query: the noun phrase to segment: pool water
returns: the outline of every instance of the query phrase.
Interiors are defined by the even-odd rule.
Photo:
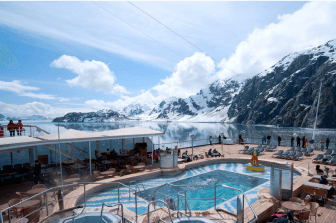
[[[191,210],[205,210],[209,209],[215,205],[214,201],[215,195],[215,187],[211,185],[218,185],[223,184],[241,190],[245,192],[268,181],[267,179],[222,170],[216,170],[194,176],[181,180],[173,182],[170,184],[180,186],[179,188],[169,185],[159,188],[159,186],[148,189],[144,191],[141,191],[140,196],[150,202],[152,197],[154,197],[154,191],[156,191],[155,199],[159,199],[166,200],[166,198],[173,198],[176,204],[177,194],[179,192],[185,191],[188,199],[188,203]],[[242,192],[224,187],[216,187],[216,203],[218,204],[228,200],[240,194]],[[180,203],[180,207],[182,207],[182,200]]]
[[[241,163],[223,163],[219,164],[213,164],[201,166],[185,170],[180,174],[172,176],[159,176],[144,180],[135,180],[144,185],[146,191],[150,192],[155,188],[164,184],[169,183],[182,185],[186,184],[190,185],[194,183],[208,185],[222,183],[226,185],[241,189],[243,190],[252,204],[258,200],[257,193],[260,189],[270,186],[269,180],[270,178],[270,167],[265,166],[265,172],[250,172],[245,169],[245,164]],[[189,205],[195,209],[193,210],[207,210],[203,208],[209,207],[213,209],[214,204],[213,187],[209,189],[204,187],[202,190],[189,187],[187,195]],[[108,204],[114,204],[118,203],[118,194],[116,186],[111,188],[97,192],[87,196],[87,205],[86,211],[99,211],[102,204],[104,202]],[[217,207],[228,211],[232,213],[236,213],[236,196],[239,192],[218,187],[217,200]],[[135,198],[134,193],[131,193],[129,198],[129,189],[120,187],[120,202],[126,208],[135,213]],[[141,196],[137,196],[137,211],[138,215],[145,213],[148,209],[148,202],[149,196],[142,194]],[[212,200],[203,199],[193,200],[195,198],[203,198],[203,196],[206,198],[212,195]],[[166,186],[158,191],[160,192],[170,189]],[[83,205],[83,201],[79,201],[76,205]],[[294,180],[300,175],[294,173]],[[206,173],[212,173],[212,175],[206,175]],[[141,191],[143,190],[141,185]]]

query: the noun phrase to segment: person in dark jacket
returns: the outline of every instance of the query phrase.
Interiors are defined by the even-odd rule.
[[[301,138],[298,136],[297,137],[297,147],[300,147]]]
[[[267,137],[267,144],[270,145],[271,136],[269,134]]]
[[[326,149],[328,150],[329,145],[330,141],[330,139],[328,137],[326,140]]]
[[[212,145],[212,136],[209,137],[210,145]]]
[[[35,184],[39,184],[38,183],[43,181],[41,177],[41,165],[38,160],[35,161],[34,172],[34,180]]]
[[[16,124],[13,123],[13,119],[12,121],[11,119],[7,126],[7,129],[10,133],[10,137],[14,137],[15,135]]]
[[[265,141],[266,144],[266,137],[265,134],[262,138],[262,143],[263,145]]]
[[[321,168],[320,170],[320,165],[316,165],[316,172],[317,174],[321,173],[325,173],[324,172]]]
[[[279,134],[278,139],[278,146],[280,146],[281,142],[281,138]]]
[[[219,142],[218,144],[221,144],[221,136],[219,134],[218,138]]]
[[[327,180],[327,175],[323,175],[322,177],[321,175],[321,178],[319,182],[320,184],[329,185],[329,182]],[[335,194],[335,188],[333,187],[331,187],[328,191],[327,197],[329,198],[333,198],[332,195]]]
[[[291,147],[295,146],[294,145],[294,137],[292,135],[291,140]]]
[[[303,136],[302,141],[302,148],[306,147],[305,146],[305,136]]]

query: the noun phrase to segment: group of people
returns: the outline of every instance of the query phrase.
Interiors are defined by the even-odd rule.
[[[266,138],[265,134],[262,138],[262,144],[264,144],[265,143],[266,145],[266,141],[268,146],[269,145],[270,145],[271,136],[269,134]],[[281,137],[279,136],[280,137],[280,141],[281,141]],[[267,138],[267,141],[266,140]]]
[[[218,144],[221,144],[222,142],[222,137],[220,134],[218,137]],[[210,145],[214,144],[213,143],[213,139],[211,135],[209,138]],[[225,135],[223,135],[223,139],[226,139]]]
[[[320,165],[316,165],[316,173],[318,174],[320,173],[325,175],[323,175],[322,175],[319,182],[320,184],[329,185],[329,182],[327,181],[328,175],[328,170],[330,169],[326,168],[327,175],[324,174],[324,172],[321,168],[320,170]],[[329,198],[333,198],[332,195],[334,195],[336,191],[334,187],[331,187],[328,191],[327,197]],[[336,175],[332,175],[332,177],[336,177]]]
[[[22,135],[23,125],[21,120],[18,120],[18,123],[15,124],[12,119],[11,121],[10,119],[10,121],[7,125],[7,130],[9,131],[10,135],[10,137],[14,137],[15,135],[15,131],[16,131],[18,136],[21,136]],[[3,130],[3,128],[0,123],[0,137],[4,137]]]
[[[115,158],[116,155],[117,157],[117,153],[113,147],[112,151],[111,152],[108,148],[106,151],[105,154],[107,157],[105,158],[110,159]],[[99,150],[95,150],[95,155],[98,162],[102,162],[103,158],[103,157],[100,151]]]
[[[215,148],[212,152],[212,149],[209,149],[208,154],[208,155],[212,155],[216,157],[220,157],[221,155]]]

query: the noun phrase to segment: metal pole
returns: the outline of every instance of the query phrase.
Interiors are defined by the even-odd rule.
[[[13,167],[14,166],[13,161],[13,152],[10,153],[11,161],[11,166]]]
[[[315,133],[317,121],[318,113],[319,105],[321,90],[322,86],[322,82],[321,81],[319,95],[317,108],[316,117],[314,125],[313,138],[314,142],[315,140]]]
[[[46,202],[46,210],[47,216],[49,216],[48,205],[48,197],[47,192],[45,192]]]
[[[91,160],[91,144],[89,140],[88,144],[89,142],[89,161],[90,171],[90,175],[92,175],[92,171]]]
[[[192,140],[192,161],[194,157],[193,148],[193,138]]]
[[[60,163],[60,167],[61,179],[62,191],[61,196],[62,194],[62,204],[64,208],[63,190],[63,181],[62,168],[61,149],[60,139],[59,126],[60,125],[58,122],[58,134],[59,146],[60,160],[59,159]]]
[[[119,189],[120,185],[118,183],[118,203],[120,203],[120,194]]]
[[[215,184],[214,193],[214,210],[216,210],[216,186]]]
[[[135,190],[135,209],[136,219],[136,223],[138,222],[138,218],[137,209],[137,190]]]
[[[282,201],[282,170],[279,170],[279,199],[281,203]]]
[[[309,166],[310,160],[308,160],[308,177],[310,175],[309,172]]]
[[[10,208],[8,210],[8,219],[9,223],[11,223],[11,219]]]
[[[152,166],[153,164],[153,146],[152,148]]]
[[[177,193],[178,191],[177,195],[178,207],[178,213],[179,211],[179,201],[180,203],[179,196],[179,185],[177,188]]]

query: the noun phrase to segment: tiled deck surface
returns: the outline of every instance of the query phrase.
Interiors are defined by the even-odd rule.
[[[221,150],[221,145],[210,145],[201,147],[194,148],[194,154],[203,154],[211,148],[216,148],[220,153],[225,154],[225,158],[213,158],[186,163],[185,168],[187,169],[197,165],[202,165],[205,161],[209,163],[217,160],[223,159],[227,161],[231,161],[243,159],[248,160],[252,159],[250,155],[239,154],[237,151],[243,149],[243,145],[224,145],[224,151]],[[327,223],[336,222],[336,198],[329,200],[324,206],[319,208],[318,211],[317,222],[325,222]],[[1,198],[0,202],[1,208],[5,207],[8,200],[19,197],[14,193],[17,191],[25,191],[30,190],[33,183],[30,181],[18,185],[14,188],[5,187],[0,190],[0,194]],[[272,214],[273,208],[268,200],[261,199],[253,205],[256,211],[265,212],[264,214]],[[123,181],[133,179],[142,175],[152,175],[160,170],[155,168],[150,172],[139,173],[103,180],[106,181]],[[304,159],[299,161],[294,161],[288,160],[290,164],[292,161],[296,168],[301,169],[303,176],[307,175],[308,161],[316,157],[316,155],[309,157],[304,157]],[[282,162],[287,160],[272,158],[272,154],[276,152],[268,152],[259,156],[259,161],[272,162]],[[310,177],[305,178],[299,178],[295,183],[294,188],[297,188]],[[73,206],[76,202],[78,198],[69,198],[66,203],[67,207]],[[315,165],[310,162],[309,168],[309,172],[315,174]],[[67,196],[74,196],[79,195],[79,190],[72,192]],[[280,147],[278,149],[286,150],[290,147]],[[316,154],[322,154],[325,152],[316,151]],[[310,222],[315,222],[315,218],[312,217]],[[50,194],[49,200],[53,200],[52,194]],[[264,206],[263,210],[259,210],[260,206]],[[332,167],[331,170],[334,171],[336,167]],[[191,148],[187,150],[191,154]],[[322,169],[324,169],[324,165],[322,163]],[[91,191],[95,191],[93,187]],[[57,206],[53,209],[57,210]],[[43,211],[44,215],[47,211]],[[184,153],[184,150],[180,151]],[[51,206],[49,210],[52,210]]]

